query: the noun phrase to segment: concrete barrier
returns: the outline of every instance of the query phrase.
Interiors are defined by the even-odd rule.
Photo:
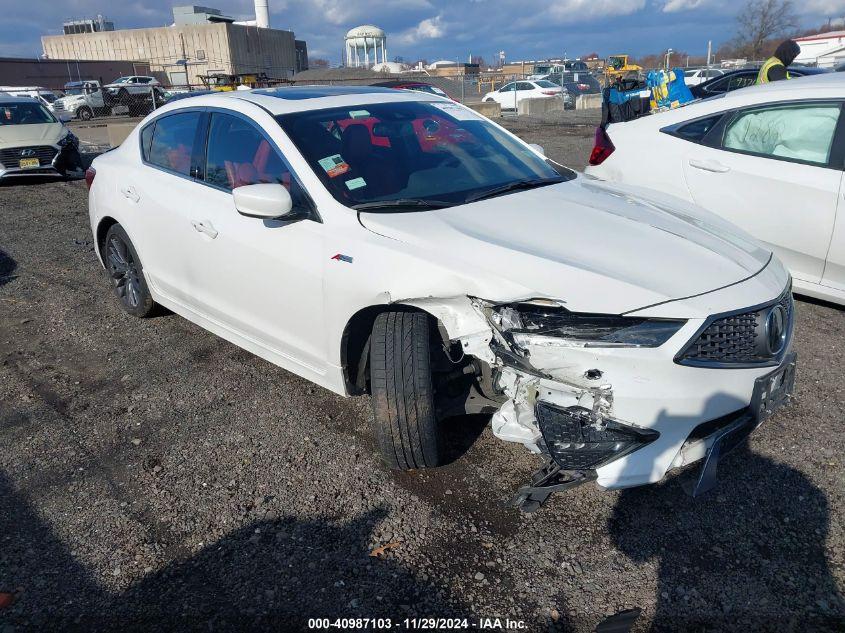
[[[501,107],[499,103],[492,101],[488,102],[469,104],[465,104],[470,108],[482,115],[488,118],[497,118],[501,117]]]
[[[543,98],[536,98],[524,99],[518,102],[518,115],[541,115],[556,112],[563,112],[564,108],[564,102],[561,98],[553,97],[547,97]]]
[[[107,128],[108,140],[111,147],[116,147],[124,141],[132,131],[136,127],[137,123],[108,123]]]
[[[590,95],[580,95],[576,98],[576,102],[575,106],[577,110],[601,108],[602,106],[602,94],[592,94]]]

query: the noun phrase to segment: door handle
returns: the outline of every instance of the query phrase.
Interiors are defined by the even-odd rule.
[[[218,231],[214,229],[214,228],[210,221],[199,221],[193,220],[191,223],[194,229],[199,232],[203,233],[210,237],[211,239],[215,239],[218,235]]]
[[[136,190],[133,186],[128,186],[121,189],[121,192],[125,198],[137,203],[140,199],[140,197]]]
[[[730,171],[730,167],[715,160],[707,160],[689,159],[689,165],[694,168],[715,173],[725,173]]]

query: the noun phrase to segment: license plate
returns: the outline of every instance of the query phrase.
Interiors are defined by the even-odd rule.
[[[38,158],[23,158],[25,159],[20,159],[19,164],[20,168],[24,168],[39,167],[40,163]]]
[[[770,416],[781,407],[787,404],[794,390],[797,356],[792,352],[778,369],[756,380],[751,405],[751,410],[756,419],[758,424]]]

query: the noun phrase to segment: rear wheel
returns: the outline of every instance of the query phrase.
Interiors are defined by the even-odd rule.
[[[115,294],[121,303],[121,307],[130,315],[142,318],[148,316],[153,312],[155,305],[143,275],[143,266],[127,234],[120,224],[114,224],[107,232],[104,248],[104,256],[107,270],[112,283]]]
[[[403,470],[437,466],[440,459],[439,434],[434,404],[430,352],[430,321],[428,315],[416,312],[389,312],[378,315],[373,327],[370,350],[370,370],[374,431],[385,461],[393,468]]]

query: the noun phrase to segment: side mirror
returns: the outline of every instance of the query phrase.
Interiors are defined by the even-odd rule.
[[[237,211],[244,216],[265,219],[289,220],[300,219],[304,216],[298,211],[293,211],[293,202],[289,192],[282,184],[262,184],[243,185],[234,189],[232,193]]]
[[[529,144],[529,146],[540,154],[544,156],[545,156],[545,152],[544,147],[538,144]]]

